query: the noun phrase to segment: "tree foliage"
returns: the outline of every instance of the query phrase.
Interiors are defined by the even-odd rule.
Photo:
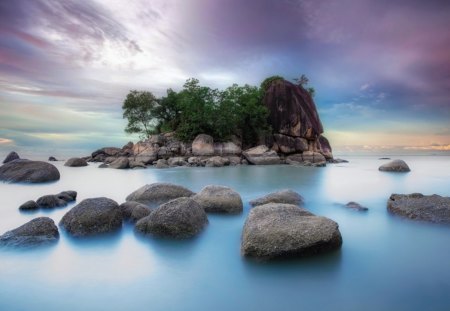
[[[128,122],[124,132],[131,133],[138,133],[144,136],[151,135],[154,131],[155,116],[153,111],[157,103],[155,96],[150,92],[144,91],[140,91],[132,90],[127,96],[124,102],[122,107],[123,111],[123,118],[127,118]]]

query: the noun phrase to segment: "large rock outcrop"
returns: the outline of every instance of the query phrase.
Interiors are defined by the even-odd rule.
[[[46,182],[55,181],[60,179],[60,174],[57,168],[53,165],[46,162],[38,161],[33,161],[21,159],[17,159],[9,162],[5,164],[0,167],[0,181],[12,182],[13,183],[19,182],[30,183],[39,183]]]

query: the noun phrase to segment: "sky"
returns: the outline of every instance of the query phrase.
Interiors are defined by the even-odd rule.
[[[121,108],[125,95],[132,89],[152,91],[157,96],[163,96],[167,88],[180,89],[187,78],[197,77],[202,84],[221,89],[234,83],[258,85],[266,77],[277,74],[291,80],[305,73],[316,90],[315,100],[326,135],[337,153],[356,152],[450,152],[450,1],[426,0],[213,0],[84,0],[1,0],[0,5],[0,150],[42,150],[56,155],[71,152],[87,153],[103,146],[121,146],[137,137],[125,135]]]

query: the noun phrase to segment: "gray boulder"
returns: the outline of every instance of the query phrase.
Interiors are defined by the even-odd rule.
[[[181,166],[187,166],[188,164],[184,157],[173,157],[168,159],[168,165],[172,167]]]
[[[155,209],[150,215],[138,221],[136,225],[136,230],[144,234],[152,234],[157,236],[177,238],[189,238],[195,236],[204,228],[208,221],[205,211],[203,209],[197,202],[190,198],[182,197],[168,202]]]
[[[114,160],[114,161],[110,163],[109,168],[120,169],[125,169],[129,168],[129,161],[127,157],[120,157]]]
[[[244,157],[246,158],[249,163],[256,165],[267,165],[280,164],[281,160],[278,155],[275,151],[271,150],[266,146],[265,145],[262,145],[248,149],[243,152]]]
[[[107,168],[110,166],[108,165],[103,163],[99,165],[98,168]]]
[[[312,215],[311,213],[295,205],[283,204],[276,204],[272,203],[256,207],[251,210],[245,223],[242,236],[241,251],[244,256],[265,259],[292,257],[301,257],[330,251],[341,248],[342,243],[342,238],[337,223],[327,218]]]
[[[19,208],[19,210],[23,211],[27,211],[36,210],[39,208],[38,204],[34,201],[32,200],[30,200],[22,204]]]
[[[178,185],[167,183],[154,183],[143,186],[127,196],[126,201],[134,201],[142,203],[149,206],[156,206],[167,202],[174,199],[181,197],[190,197],[195,194],[195,193],[184,187]]]
[[[45,244],[49,244],[57,242],[59,238],[59,234],[58,229],[55,224],[53,220],[47,217],[38,217],[13,230],[7,232],[0,237],[0,246],[17,247],[28,247],[37,246]]]
[[[219,156],[215,156],[204,160],[204,165],[207,167],[220,167],[227,166],[230,164],[230,160],[227,158],[226,158]]]
[[[149,215],[152,211],[149,207],[141,203],[133,201],[128,201],[121,204],[120,207],[122,211],[123,219],[128,221],[135,222]]]
[[[21,159],[17,159],[9,162],[5,164],[0,167],[0,181],[13,182],[39,183],[59,180],[60,174],[57,168],[53,165],[49,163],[40,161],[33,161]]]
[[[214,155],[214,143],[213,138],[209,135],[204,134],[200,134],[198,135],[197,135],[192,144],[192,152],[194,156],[210,156]]]
[[[156,164],[156,168],[160,168],[160,169],[164,168],[168,168],[169,167],[168,163],[166,159],[160,159],[158,160],[157,160]]]
[[[256,206],[265,204],[270,203],[278,203],[291,204],[299,206],[303,205],[304,200],[302,196],[296,192],[290,189],[282,189],[284,190],[277,191],[269,194],[260,198],[258,198],[249,202],[251,206]]]
[[[4,160],[3,163],[7,163],[12,161],[15,160],[20,159],[19,155],[15,152],[13,151],[9,153]]]
[[[86,199],[82,201],[63,216],[61,220],[60,225],[66,229],[72,236],[79,237],[88,236],[116,231],[122,227],[122,212],[118,204],[113,200],[103,197]]]
[[[64,166],[73,167],[80,167],[87,166],[88,164],[85,159],[79,158],[74,157],[69,159],[65,162]]]
[[[242,200],[239,194],[235,191],[228,187],[222,186],[209,185],[205,187],[197,194],[192,197],[206,212],[219,213],[228,213],[232,214],[241,213],[243,210],[243,205]]]
[[[67,202],[75,201],[77,197],[77,193],[76,191],[68,190],[67,191],[63,191],[56,195],[59,199],[65,200]]]
[[[398,159],[391,161],[382,165],[379,167],[379,171],[396,172],[409,172],[410,170],[409,166],[402,160]]]
[[[64,200],[60,198],[56,195],[44,195],[36,200],[37,205],[41,208],[49,208],[62,207],[67,206],[67,201]]]
[[[414,220],[424,221],[433,223],[450,224],[450,197],[444,197],[434,194],[429,196],[418,193],[411,194],[392,194],[387,203],[387,208],[391,213]]]

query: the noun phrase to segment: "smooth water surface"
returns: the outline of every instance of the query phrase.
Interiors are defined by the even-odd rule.
[[[136,236],[131,225],[125,225],[119,234],[79,240],[70,238],[62,230],[59,242],[53,247],[30,250],[0,250],[0,310],[246,310],[450,310],[450,226],[434,225],[402,219],[387,213],[386,202],[391,193],[413,193],[450,195],[450,157],[401,157],[410,165],[412,172],[401,174],[378,172],[378,166],[385,162],[374,157],[349,157],[350,163],[329,165],[324,168],[281,166],[251,166],[216,168],[183,168],[135,170],[98,169],[96,164],[81,168],[64,167],[62,162],[56,162],[62,176],[60,181],[44,185],[0,184],[0,234],[39,216],[49,216],[57,222],[74,204],[64,208],[21,214],[17,208],[25,201],[65,190],[77,190],[79,203],[84,198],[105,196],[122,203],[128,194],[145,184],[156,182],[170,182],[180,184],[196,191],[209,184],[229,185],[240,193],[244,202],[244,213],[236,216],[222,215],[209,215],[209,226],[195,239],[184,241],[165,240]],[[282,188],[292,188],[304,196],[308,210],[339,222],[344,243],[340,251],[317,257],[265,263],[246,260],[240,256],[240,238],[243,224],[250,208],[247,201]],[[366,213],[350,210],[340,205],[354,200],[370,209]]]

